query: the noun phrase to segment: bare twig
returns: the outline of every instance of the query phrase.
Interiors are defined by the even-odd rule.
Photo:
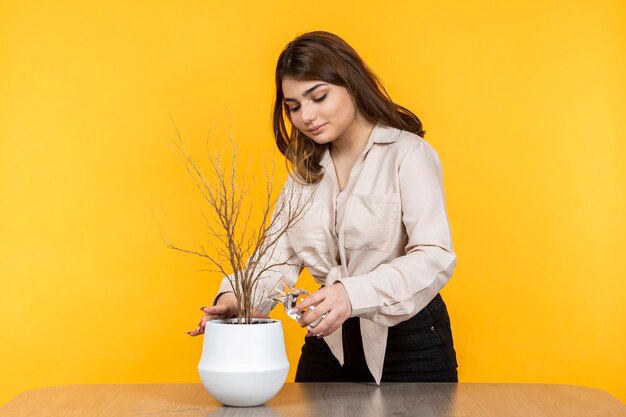
[[[310,195],[305,198],[301,187],[288,184],[277,198],[273,184],[275,167],[272,160],[270,171],[265,164],[265,190],[262,200],[253,205],[251,190],[254,183],[250,177],[251,159],[240,178],[237,165],[238,149],[229,123],[230,162],[226,160],[223,151],[219,151],[214,143],[212,153],[209,149],[210,131],[207,140],[207,151],[210,177],[204,174],[183,142],[180,132],[173,122],[176,135],[175,149],[208,206],[210,215],[203,214],[208,229],[210,252],[201,245],[198,250],[183,249],[166,241],[169,248],[203,258],[212,266],[206,270],[228,276],[237,302],[237,315],[240,322],[249,323],[263,297],[255,297],[255,292],[262,279],[270,275],[280,273],[280,267],[295,267],[299,265],[295,255],[281,260],[281,253],[277,252],[281,240],[286,238],[286,234],[302,217],[308,208]],[[260,214],[260,221],[252,228],[253,214],[257,209]]]

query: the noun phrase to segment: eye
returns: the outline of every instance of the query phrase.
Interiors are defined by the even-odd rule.
[[[296,105],[298,106],[289,107],[289,111],[292,112],[292,113],[297,111],[300,107],[300,105]]]
[[[321,102],[327,97],[327,93],[322,96],[318,98],[313,99],[314,102]]]

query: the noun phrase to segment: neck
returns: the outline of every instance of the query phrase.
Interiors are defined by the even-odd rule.
[[[331,155],[335,157],[358,157],[366,146],[370,135],[374,127],[374,125],[359,114],[357,114],[354,121],[348,129],[338,138],[331,143],[330,148]]]

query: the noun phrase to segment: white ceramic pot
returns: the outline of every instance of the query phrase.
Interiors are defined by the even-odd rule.
[[[269,319],[253,319],[253,324],[236,324],[236,318],[227,320],[213,320],[206,323],[202,354],[198,368],[203,385],[212,396],[225,405],[243,407],[262,405],[276,395],[284,385],[289,368],[289,364],[286,353],[281,321]]]

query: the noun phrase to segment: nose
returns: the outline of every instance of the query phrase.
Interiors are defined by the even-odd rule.
[[[307,124],[308,124],[314,121],[316,117],[315,112],[313,108],[314,107],[303,103],[301,106],[301,113],[302,121]]]

